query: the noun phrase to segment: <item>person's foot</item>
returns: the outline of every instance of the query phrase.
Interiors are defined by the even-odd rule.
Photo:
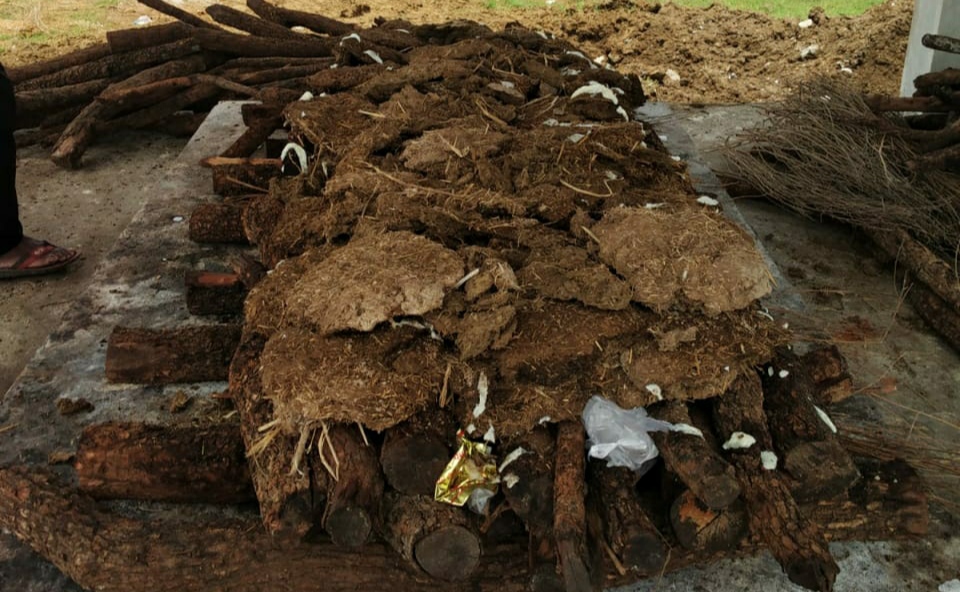
[[[0,256],[0,279],[40,275],[62,269],[79,258],[80,254],[74,250],[58,247],[47,242],[28,237],[24,237],[20,244]]]

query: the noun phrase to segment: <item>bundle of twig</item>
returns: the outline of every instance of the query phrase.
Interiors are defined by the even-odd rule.
[[[863,229],[890,259],[898,262],[898,277],[921,316],[960,350],[960,275],[956,259],[960,249],[960,177],[937,166],[929,166],[936,155],[956,150],[960,143],[954,136],[960,127],[956,121],[939,130],[912,129],[904,118],[888,113],[880,102],[834,82],[819,81],[806,84],[797,94],[768,110],[768,122],[742,135],[727,153],[734,178],[807,217],[830,217]]]
[[[747,132],[728,154],[735,175],[771,198],[805,215],[831,217],[870,231],[885,233],[903,230],[943,255],[952,254],[960,244],[960,185],[953,174],[938,170],[915,172],[913,165],[923,151],[917,134],[898,117],[873,113],[864,96],[831,81],[810,82],[784,102],[769,108],[767,124]]]

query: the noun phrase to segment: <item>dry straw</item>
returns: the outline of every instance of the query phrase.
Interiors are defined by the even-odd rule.
[[[921,135],[907,127],[901,117],[873,113],[862,94],[837,82],[820,80],[808,83],[788,99],[769,108],[765,124],[744,133],[727,152],[733,175],[773,199],[807,216],[833,218],[870,231],[885,232],[905,230],[950,262],[960,245],[960,186],[957,176],[940,170],[914,171],[911,167],[925,147],[915,142]]]

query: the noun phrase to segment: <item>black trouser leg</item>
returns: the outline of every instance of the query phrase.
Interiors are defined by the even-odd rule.
[[[23,237],[22,227],[19,220],[16,187],[16,146],[13,134],[15,114],[15,99],[12,84],[0,64],[0,255],[19,245]]]

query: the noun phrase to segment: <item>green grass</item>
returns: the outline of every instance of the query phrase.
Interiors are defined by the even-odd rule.
[[[763,13],[774,17],[801,20],[806,18],[811,8],[819,6],[824,8],[828,16],[844,15],[848,16],[861,14],[869,8],[881,2],[883,0],[663,0],[663,1],[691,7],[705,7],[715,3],[722,4],[734,9]],[[485,6],[489,9],[501,9],[505,10],[539,8],[546,6],[545,0],[486,0]],[[558,0],[550,6],[554,8],[575,8],[580,10],[600,4],[605,0]]]
[[[805,19],[812,8],[819,6],[823,8],[828,16],[843,15],[849,16],[861,14],[874,5],[880,4],[882,0],[721,0],[720,4],[736,9],[757,12],[780,18]],[[675,4],[696,7],[704,7],[713,4],[715,0],[672,0]]]

